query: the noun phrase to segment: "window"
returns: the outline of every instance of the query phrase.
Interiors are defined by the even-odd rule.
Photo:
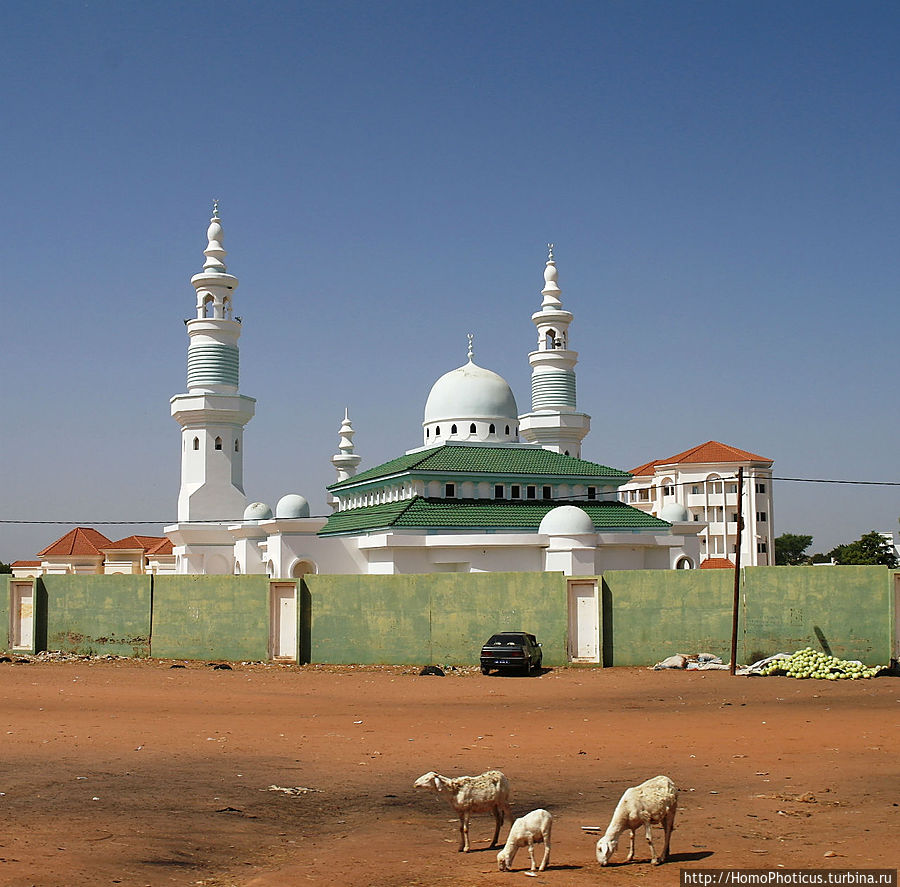
[[[536,485],[528,485],[526,488],[526,499],[536,499]]]
[[[470,434],[476,434],[476,424],[471,422],[469,432],[470,430]]]
[[[445,484],[445,498],[455,498],[455,484],[449,482]]]
[[[494,422],[489,425],[489,433],[492,434],[496,434]]]
[[[505,434],[508,435],[510,434],[510,427],[511,426],[507,425],[505,427]]]
[[[502,484],[496,484],[494,487],[494,499],[504,499],[505,494],[504,485]]]
[[[675,489],[674,485],[665,485],[663,488],[663,492],[665,496],[675,496]]]
[[[756,512],[756,520],[759,522],[767,522],[767,516],[766,512]]]
[[[521,485],[516,484],[511,485],[510,498],[517,499],[521,498]]]
[[[457,426],[458,425],[454,424],[451,427],[451,434],[455,435],[456,433],[457,435]]]
[[[694,515],[693,513],[693,521],[699,522],[700,521],[700,517],[699,513],[695,513]]]
[[[239,441],[238,439],[235,439],[234,446],[234,452],[240,452],[240,448]]]
[[[767,542],[758,542],[757,545],[757,552],[762,554],[767,552]]]
[[[221,437],[216,437],[214,447],[215,445],[215,450],[220,451],[222,450],[223,446]]]
[[[597,497],[597,488],[593,486],[588,486],[587,491],[587,496],[588,500],[595,500]]]
[[[715,482],[711,484],[711,489],[713,493],[722,493],[723,488],[721,482]]]
[[[700,494],[700,487],[697,485],[693,485],[691,488],[691,493],[695,495]]]
[[[740,516],[736,513],[731,513],[730,520],[732,522],[737,523]]]
[[[430,429],[426,428],[426,438],[427,440],[430,436]]]
[[[552,488],[548,485],[544,485],[542,491],[542,499],[552,499]]]
[[[756,493],[761,494],[766,494],[766,483],[756,483],[755,488]]]
[[[726,493],[729,493],[733,494],[737,492],[737,484],[726,484]]]
[[[199,439],[200,438],[196,437],[193,440],[193,448],[195,451],[200,449],[199,448]]]
[[[435,433],[436,431],[436,436],[440,436],[440,426],[436,426]]]

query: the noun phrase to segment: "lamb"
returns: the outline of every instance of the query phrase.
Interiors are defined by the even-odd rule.
[[[630,850],[624,862],[629,862],[633,859],[635,830],[643,824],[651,852],[651,864],[657,865],[665,861],[668,855],[671,833],[673,829],[677,806],[678,789],[669,777],[659,775],[625,791],[617,805],[605,834],[597,841],[596,854],[600,866],[606,866],[617,847],[619,838],[624,831],[630,830]],[[658,859],[651,837],[651,823],[662,824],[665,835],[664,847]]]
[[[459,852],[469,852],[468,824],[472,813],[492,811],[495,819],[495,829],[490,848],[496,846],[501,828],[506,818],[512,819],[509,801],[509,784],[506,776],[498,770],[490,770],[477,776],[465,776],[454,778],[445,777],[432,770],[415,780],[414,787],[427,789],[444,796],[458,816],[460,824],[460,839]]]
[[[511,871],[514,858],[519,848],[527,846],[531,864],[530,872],[535,873],[535,862],[533,848],[534,843],[544,843],[543,857],[537,870],[544,871],[549,861],[552,823],[552,816],[546,809],[536,809],[522,817],[516,819],[512,826],[504,848],[497,855],[498,867],[500,871]]]

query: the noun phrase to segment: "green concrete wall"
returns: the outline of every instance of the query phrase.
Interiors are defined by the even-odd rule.
[[[46,649],[80,654],[113,655],[145,657],[150,655],[151,605],[151,577],[136,575],[86,576],[70,575],[48,576],[37,579],[36,603],[35,650]]]
[[[890,660],[893,625],[893,573],[884,567],[754,567],[743,569],[739,602],[738,661],[746,664],[777,652],[790,652],[807,646],[830,651],[836,656],[861,660],[867,664],[885,664]],[[622,666],[650,665],[672,654],[708,652],[730,662],[734,573],[729,570],[689,571],[646,571],[612,571],[603,575],[601,607],[603,664]]]
[[[301,656],[305,661],[335,663],[477,665],[481,645],[494,631],[522,629],[535,634],[543,645],[544,664],[560,665],[566,661],[566,580],[561,574],[525,573],[494,573],[486,574],[439,574],[384,576],[305,576],[301,620],[301,638],[308,638],[308,655]]]
[[[151,650],[153,657],[187,659],[218,659],[259,661],[267,659],[269,643],[269,610],[268,595],[269,579],[265,576],[155,576],[153,580],[153,628]]]
[[[639,571],[610,571],[603,575],[601,602],[601,639],[603,666],[651,665],[675,653],[708,652],[722,657],[724,662],[730,659],[733,587],[733,572],[724,570],[684,571],[643,570]]]
[[[881,566],[841,566],[837,567],[752,567],[745,570],[742,598],[741,619],[744,661],[750,662],[777,652],[789,652],[809,646],[829,652],[840,658],[858,659],[869,665],[886,664],[891,659],[893,623],[893,572]]]

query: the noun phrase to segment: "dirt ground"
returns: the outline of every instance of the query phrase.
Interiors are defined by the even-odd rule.
[[[552,669],[535,678],[483,676],[475,669],[436,677],[405,667],[300,667],[248,664],[220,670],[203,663],[83,660],[0,664],[0,817],[0,884],[11,887],[68,887],[72,885],[289,887],[304,884],[452,887],[522,883],[528,852],[520,851],[512,875],[497,872],[490,815],[472,818],[472,853],[457,854],[457,824],[442,799],[411,786],[428,769],[453,776],[500,768],[509,776],[515,816],[541,806],[554,813],[551,865],[534,881],[562,885],[677,885],[681,868],[897,868],[898,860],[900,678],[850,682],[798,681],[782,677],[732,677],[726,672],[657,672],[640,669]],[[672,777],[681,790],[670,863],[651,868],[646,840],[638,833],[636,862],[623,865],[627,840],[605,870],[595,862],[593,838],[581,826],[606,824],[623,789],[661,772]]]

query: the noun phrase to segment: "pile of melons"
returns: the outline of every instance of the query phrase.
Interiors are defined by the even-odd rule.
[[[789,677],[801,679],[852,680],[874,678],[885,666],[867,667],[858,661],[842,660],[811,648],[806,648],[793,653],[790,657],[775,659],[762,668],[761,675],[785,675]]]

